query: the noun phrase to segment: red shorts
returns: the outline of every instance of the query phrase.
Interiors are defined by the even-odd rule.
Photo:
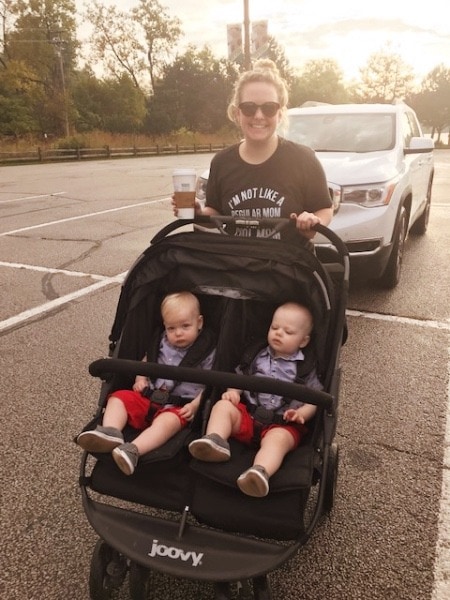
[[[178,416],[182,429],[187,425],[188,421],[179,415],[180,407],[169,406],[168,408],[159,406],[151,422],[147,420],[148,413],[151,406],[151,401],[140,393],[133,390],[119,390],[112,393],[110,396],[114,396],[120,399],[124,405],[128,415],[128,425],[138,430],[143,430],[150,426],[152,421],[158,417],[163,411],[172,412]]]
[[[240,402],[236,407],[239,411],[241,416],[241,422],[239,430],[237,434],[233,436],[237,440],[248,445],[252,444],[254,433],[254,425],[255,421],[248,411],[246,405]],[[285,429],[294,437],[294,449],[298,446],[302,438],[307,431],[307,428],[301,424],[289,424],[283,425],[273,424],[262,428],[261,433],[261,438],[271,429],[278,427]]]

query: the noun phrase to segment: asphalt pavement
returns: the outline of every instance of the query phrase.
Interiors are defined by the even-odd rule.
[[[172,168],[190,166],[200,172],[209,165],[210,154],[0,168],[0,248],[1,466],[1,507],[0,598],[7,600],[76,600],[87,600],[90,560],[97,536],[84,515],[78,484],[81,452],[72,439],[94,412],[99,394],[99,382],[88,374],[88,363],[108,354],[108,339],[124,274],[162,226],[172,220],[170,201]],[[343,377],[336,439],[341,452],[336,501],[332,516],[319,524],[310,540],[293,559],[269,575],[275,600],[448,600],[450,596],[450,484],[448,478],[450,437],[449,414],[449,299],[450,151],[438,151],[430,224],[426,236],[408,239],[402,279],[397,289],[387,292],[367,283],[352,283],[348,309],[349,337],[342,354]],[[163,573],[152,573],[150,597],[155,600],[206,600],[214,597],[211,584],[173,578]],[[126,585],[112,598],[129,599]]]

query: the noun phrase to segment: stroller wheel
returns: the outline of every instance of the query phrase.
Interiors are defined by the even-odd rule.
[[[325,485],[323,505],[323,509],[324,513],[330,513],[334,505],[334,501],[336,489],[337,481],[339,457],[339,449],[337,444],[333,443],[330,447],[328,467],[327,473],[325,475]]]
[[[131,600],[147,600],[150,589],[150,570],[136,563],[131,562],[129,568],[129,591]]]
[[[267,576],[261,576],[253,579],[253,590],[254,600],[273,600],[273,597],[271,589],[269,580],[268,580]]]
[[[231,584],[228,582],[215,582],[214,585],[214,600],[228,600],[232,599],[232,595]]]
[[[100,538],[95,545],[91,561],[89,580],[89,588],[91,600],[110,600],[113,590],[119,588],[122,584],[126,574],[126,562],[123,557]]]

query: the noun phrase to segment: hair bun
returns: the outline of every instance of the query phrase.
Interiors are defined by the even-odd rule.
[[[253,71],[258,71],[262,72],[267,71],[271,71],[278,74],[279,72],[278,68],[274,61],[270,59],[266,58],[261,58],[263,59],[259,59],[254,63],[253,67]]]

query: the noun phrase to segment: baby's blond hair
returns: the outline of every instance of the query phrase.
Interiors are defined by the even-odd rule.
[[[200,304],[198,298],[190,292],[186,291],[182,291],[166,295],[161,304],[161,314],[164,320],[169,313],[178,312],[181,308],[185,309],[190,308],[194,314],[199,315],[200,313]]]

